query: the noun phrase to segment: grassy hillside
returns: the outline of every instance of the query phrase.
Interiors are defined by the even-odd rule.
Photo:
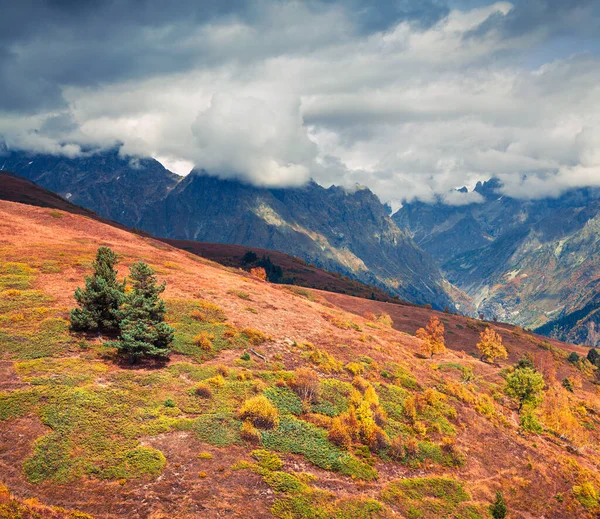
[[[0,201],[0,461],[0,517],[86,517],[48,507],[77,510],[96,518],[346,518],[490,518],[488,507],[500,489],[512,518],[593,518],[599,514],[598,400],[594,371],[587,361],[566,361],[571,352],[585,350],[492,322],[509,349],[509,358],[496,366],[476,359],[473,349],[484,323],[436,312],[445,325],[448,351],[431,359],[423,358],[415,331],[435,313],[425,309],[366,300],[303,288],[271,284],[160,242],[76,214]],[[70,333],[67,320],[75,287],[81,285],[98,246],[106,244],[121,255],[120,277],[134,261],[145,260],[167,284],[168,321],[176,330],[173,353],[168,363],[146,362],[132,367],[121,362],[101,338]],[[518,415],[516,402],[504,391],[505,379],[526,351],[547,381],[541,404]],[[562,386],[568,377],[571,392]]]
[[[277,282],[325,290],[383,301],[394,302],[400,301],[397,297],[393,297],[379,288],[371,286],[338,274],[334,274],[318,268],[290,255],[281,252],[229,244],[217,244],[185,240],[160,239],[166,243],[214,261],[226,266],[240,268],[247,270],[260,265],[263,257],[267,257],[272,262],[272,266],[281,270]],[[0,171],[0,200],[3,200],[56,209],[85,216],[124,230],[132,230],[125,226],[104,218],[89,210],[71,203],[60,196],[10,172]],[[244,256],[250,250],[257,255],[257,262],[244,262]],[[149,235],[136,229],[135,234]]]

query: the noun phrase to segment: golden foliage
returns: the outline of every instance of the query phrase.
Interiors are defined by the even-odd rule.
[[[369,384],[366,388],[363,395],[358,391],[353,391],[350,400],[350,407],[348,411],[333,419],[329,432],[329,440],[339,446],[347,448],[355,442],[364,444],[374,451],[386,448],[390,443],[389,437],[382,427],[387,419],[386,413],[380,405],[379,398],[373,387]]]
[[[435,354],[439,354],[445,352],[444,326],[437,316],[433,316],[425,328],[419,328],[416,332],[415,336],[422,341],[421,349],[423,354],[432,358]]]
[[[485,359],[492,363],[499,358],[505,359],[508,358],[508,353],[502,342],[502,337],[490,327],[487,327],[484,331],[480,333],[480,340],[477,346],[481,354],[481,360]]]
[[[561,387],[552,386],[545,392],[544,399],[539,410],[541,420],[546,427],[577,445],[584,445],[589,439],[589,432],[581,425],[575,412],[569,395],[567,391]]]
[[[214,335],[206,333],[207,332],[203,332],[193,337],[193,343],[198,347],[204,351],[212,351],[212,342],[214,339]]]
[[[256,427],[270,429],[278,426],[279,422],[278,409],[263,395],[259,395],[245,401],[239,412],[240,419],[248,421]]]
[[[391,328],[393,325],[393,321],[388,313],[382,313],[377,315],[376,321],[383,326]]]
[[[255,267],[250,269],[250,274],[259,279],[265,281],[267,280],[267,275],[266,270],[262,267]]]
[[[260,443],[261,437],[259,430],[249,421],[244,421],[240,430],[240,435],[242,439],[251,443]]]

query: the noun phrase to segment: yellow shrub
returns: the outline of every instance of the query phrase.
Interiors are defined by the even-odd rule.
[[[242,439],[251,443],[259,443],[261,439],[260,431],[249,421],[245,421],[242,425],[240,433]]]
[[[207,332],[202,332],[194,337],[193,341],[195,345],[204,351],[212,351],[212,342],[214,339],[214,335],[206,333]]]
[[[382,313],[377,316],[377,322],[383,325],[383,326],[390,327],[390,329],[393,325],[393,322],[389,314],[385,313]]]
[[[263,343],[267,340],[267,336],[260,331],[252,328],[244,328],[241,332],[247,339],[250,344],[255,345],[259,345]]]
[[[206,380],[205,382],[215,387],[222,387],[225,385],[225,381],[222,375],[216,375]]]
[[[355,362],[351,362],[347,364],[346,363],[345,369],[353,375],[356,376],[364,373],[364,367],[362,364]]]
[[[245,401],[239,412],[240,419],[251,422],[254,426],[268,429],[273,428],[278,426],[279,422],[278,410],[274,406],[264,395],[259,395]]]

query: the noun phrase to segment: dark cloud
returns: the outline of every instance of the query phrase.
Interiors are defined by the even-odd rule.
[[[202,40],[201,27],[226,21],[244,23],[262,32],[266,26],[279,23],[277,18],[265,17],[266,6],[276,9],[292,3],[279,0],[185,0],[173,2],[158,0],[18,0],[3,6],[0,36],[0,111],[32,112],[62,105],[61,88],[69,86],[92,86],[124,80],[144,78],[186,71],[198,65],[216,66],[235,58],[246,63],[272,55],[308,51],[322,43],[322,37],[315,42],[309,34],[304,38],[282,36],[281,40],[260,42],[238,49],[232,41],[221,47]],[[340,9],[354,25],[354,30],[360,34],[386,29],[401,19],[408,19],[429,26],[448,13],[444,0],[394,0],[390,1],[332,0],[311,0],[300,4],[315,12],[331,9]],[[340,36],[332,26],[331,37],[333,41]]]
[[[574,38],[588,37],[590,35],[596,36],[600,30],[600,2],[596,0],[516,0],[512,10],[505,16],[496,15],[489,18],[486,22],[466,36],[478,36],[492,30],[500,30],[505,38],[523,37],[539,31],[549,38],[560,36],[566,36]]]
[[[506,3],[489,0],[94,0],[6,0],[0,13],[0,136],[13,148],[75,155],[82,149],[123,144],[124,154],[159,157],[167,163],[195,164],[221,175],[239,176],[257,184],[292,185],[313,176],[323,183],[367,184],[386,200],[443,198],[449,203],[467,203],[463,194],[442,195],[453,188],[495,175],[503,179],[506,193],[545,196],[575,185],[600,183],[600,86],[600,59],[592,52],[600,41],[600,0],[515,0]],[[529,171],[526,183],[520,176]]]

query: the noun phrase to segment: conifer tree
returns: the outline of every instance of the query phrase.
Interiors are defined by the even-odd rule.
[[[79,331],[105,333],[113,333],[119,330],[119,319],[118,310],[124,299],[125,279],[122,283],[117,280],[117,272],[115,268],[118,262],[117,254],[108,247],[103,246],[98,248],[93,267],[94,271],[92,275],[85,278],[85,289],[78,287],[73,295],[79,307],[72,310],[70,316],[72,330]]]
[[[436,354],[442,353],[445,351],[444,326],[437,316],[433,316],[425,328],[421,328],[416,331],[416,337],[422,340],[422,349],[423,353],[431,358]]]
[[[121,311],[120,336],[114,344],[121,354],[125,355],[132,364],[141,358],[146,356],[163,357],[168,356],[174,333],[173,328],[163,321],[166,311],[165,303],[159,296],[165,289],[165,283],[158,285],[153,269],[143,262],[139,262],[132,265],[130,269],[130,279],[132,283],[132,290],[127,294]]]
[[[505,519],[507,511],[507,509],[501,492],[497,490],[496,494],[496,498],[493,504],[489,508],[493,519]]]

